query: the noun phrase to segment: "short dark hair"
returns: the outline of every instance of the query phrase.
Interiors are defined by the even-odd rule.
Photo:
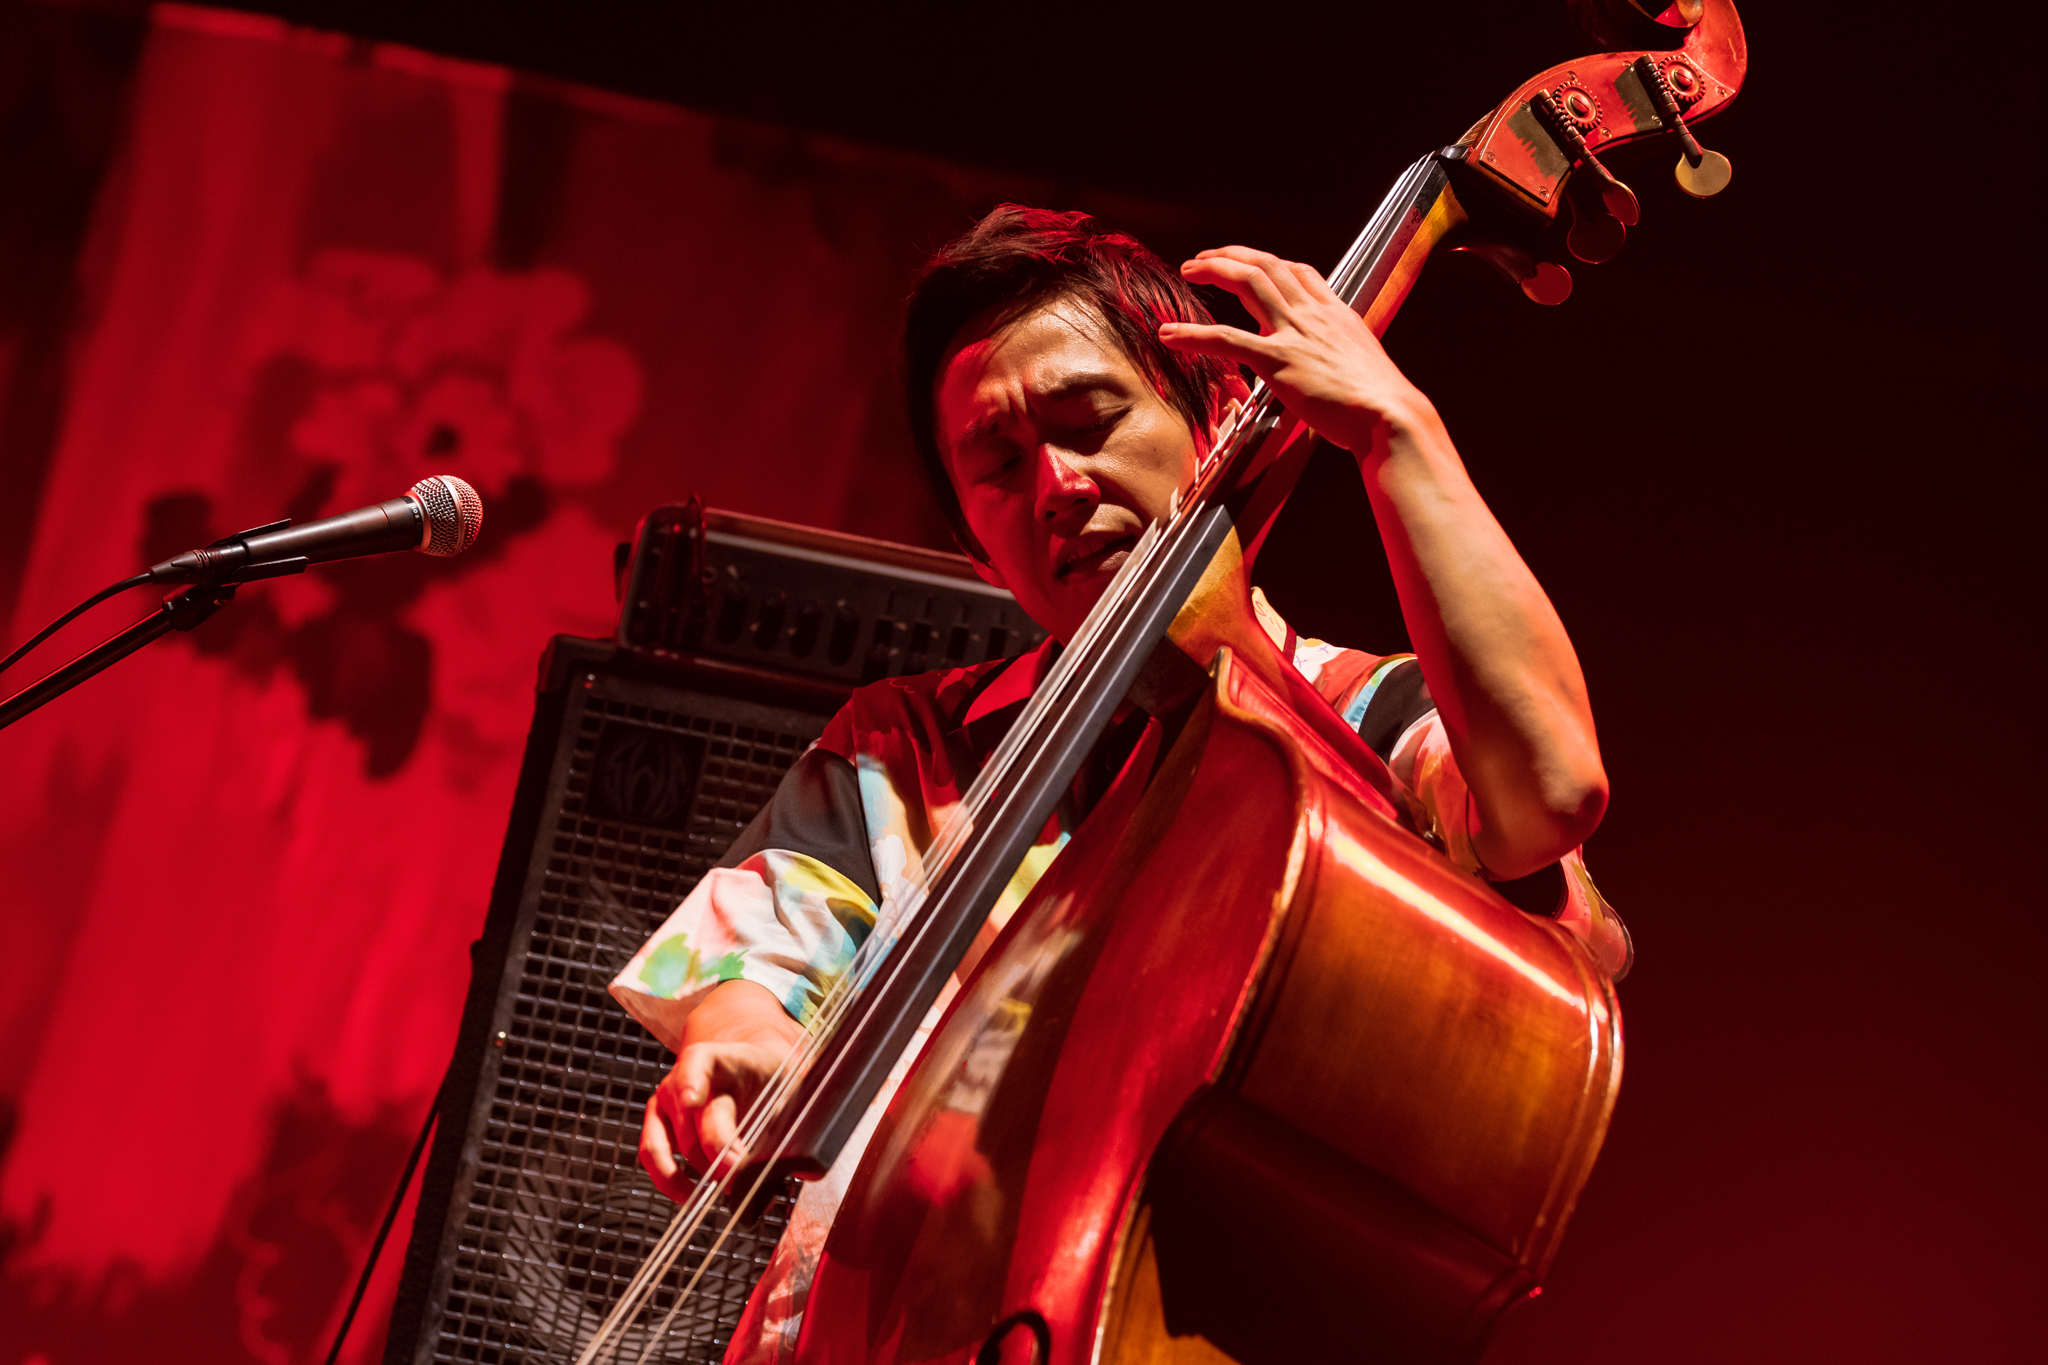
[[[1008,203],[997,206],[969,231],[935,251],[919,274],[907,304],[903,337],[904,394],[911,433],[927,480],[958,541],[971,555],[986,556],[970,528],[939,447],[933,390],[940,364],[963,326],[993,309],[998,326],[1057,298],[1071,298],[1094,310],[1128,358],[1199,436],[1219,417],[1230,395],[1242,387],[1236,368],[1218,358],[1177,353],[1159,341],[1158,326],[1167,321],[1212,322],[1212,316],[1181,276],[1135,238],[1105,228],[1087,213],[1052,211]]]

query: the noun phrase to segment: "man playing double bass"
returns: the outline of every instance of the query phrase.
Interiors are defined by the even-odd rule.
[[[1175,272],[1139,244],[1080,215],[1004,206],[931,258],[909,302],[904,343],[909,424],[935,495],[976,569],[1051,633],[1046,645],[1015,659],[873,684],[856,693],[738,841],[612,983],[613,994],[679,1056],[646,1109],[640,1158],[661,1190],[680,1200],[733,1137],[738,1117],[790,1049],[878,916],[917,873],[922,852],[1142,534],[1192,482],[1230,408],[1246,396],[1240,365],[1263,377],[1294,415],[1357,458],[1416,652],[1380,657],[1300,638],[1255,594],[1254,610],[1277,649],[1390,767],[1405,820],[1460,867],[1492,881],[1526,911],[1558,917],[1615,976],[1627,968],[1627,939],[1586,878],[1576,850],[1600,821],[1608,793],[1579,662],[1551,603],[1476,491],[1431,402],[1401,375],[1364,322],[1308,267],[1238,246],[1204,252]],[[790,1359],[825,1233],[894,1080],[826,1179],[808,1185],[727,1357],[733,1363]],[[1128,707],[1079,776],[995,908],[961,980],[1109,783],[1149,718]],[[1190,285],[1227,288],[1259,323],[1258,335],[1212,322]]]

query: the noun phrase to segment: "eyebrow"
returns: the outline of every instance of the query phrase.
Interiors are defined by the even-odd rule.
[[[1057,402],[1083,392],[1121,387],[1120,377],[1112,371],[1089,371],[1067,375],[1034,398],[1040,402]],[[962,432],[955,446],[967,446],[979,443],[1007,421],[1006,414],[995,413],[972,422]]]

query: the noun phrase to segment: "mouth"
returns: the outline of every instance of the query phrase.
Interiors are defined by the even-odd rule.
[[[1107,573],[1112,575],[1121,567],[1139,539],[1136,535],[1126,534],[1107,537],[1086,537],[1064,553],[1055,571],[1055,578],[1063,584]]]

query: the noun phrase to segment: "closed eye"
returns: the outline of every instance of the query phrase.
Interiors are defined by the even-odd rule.
[[[1091,454],[1098,450],[1105,439],[1117,426],[1128,412],[1128,408],[1115,408],[1094,416],[1070,426],[1063,435],[1060,443],[1080,453]]]

